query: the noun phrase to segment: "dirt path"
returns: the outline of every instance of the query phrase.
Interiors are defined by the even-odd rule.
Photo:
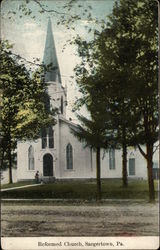
[[[23,205],[17,204],[12,206],[12,204],[3,204],[2,202],[1,209],[2,213],[1,222],[2,231],[1,235],[6,237],[10,236],[14,237],[19,236],[24,237],[35,236],[158,236],[158,203],[154,204],[150,204],[143,202],[139,203],[133,202],[118,202],[115,204],[109,204],[101,206],[74,206],[70,205],[66,206],[48,205]]]

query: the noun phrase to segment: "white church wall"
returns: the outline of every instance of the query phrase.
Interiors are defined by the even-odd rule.
[[[39,140],[33,141],[19,142],[17,148],[18,153],[17,156],[17,165],[18,169],[17,174],[17,178],[18,180],[25,179],[34,179],[34,178],[36,171],[39,171],[40,175],[43,173],[43,157],[44,153],[52,153],[51,154],[53,153],[49,151],[51,150],[45,150],[45,152],[44,151],[41,147],[41,139],[37,139]],[[32,146],[34,150],[34,168],[35,169],[31,170],[29,168],[28,151],[30,146]]]
[[[35,173],[37,171],[39,171],[40,175],[43,175],[43,157],[47,152],[53,156],[53,170],[55,178],[69,178],[96,178],[96,154],[92,149],[92,157],[91,154],[90,148],[84,148],[84,145],[78,141],[76,137],[72,133],[71,135],[69,124],[62,121],[54,126],[54,149],[48,149],[50,148],[42,149],[41,146],[41,138],[36,141],[19,142],[17,150],[18,150],[17,159],[18,166],[17,173],[17,178],[15,178],[16,174],[14,174],[14,181],[19,180],[23,180],[34,179]],[[147,179],[147,163],[143,156],[140,153],[138,149],[129,148],[127,156],[127,169],[129,178],[133,178]],[[109,169],[109,154],[110,153],[106,152],[103,158],[103,150],[101,150],[101,178],[122,178],[122,150],[115,150],[115,169]],[[73,170],[67,170],[66,165],[66,147],[69,142],[73,146]],[[28,165],[28,150],[31,144],[34,149],[34,156],[35,160],[34,165],[35,166],[34,170],[29,170]],[[129,158],[135,158],[135,175],[129,175]],[[153,162],[158,162],[158,149],[153,156]],[[4,181],[7,182],[7,170],[4,174],[5,176]],[[145,150],[145,147],[142,148]]]
[[[94,171],[91,170],[90,155],[90,149],[88,148],[84,148],[82,143],[80,143],[76,137],[72,134],[71,135],[69,124],[61,120],[60,125],[60,156],[61,154],[60,163],[60,178],[91,178],[95,177]],[[66,148],[69,142],[72,146],[73,150],[73,168],[72,170],[68,170],[66,164]]]
[[[132,147],[130,147],[128,148],[127,157],[127,170],[128,178],[137,179],[137,178],[142,179],[147,179],[147,164],[146,160],[139,151],[139,150]],[[115,169],[109,169],[109,155],[108,151],[106,152],[104,158],[103,155],[104,151],[102,149],[101,152],[101,177],[104,178],[122,178],[122,150],[115,150]],[[131,158],[135,158],[135,173],[134,175],[130,175],[129,166],[129,159]],[[154,153],[153,158],[153,163],[158,163],[158,150]],[[142,147],[145,152],[145,148],[143,145]]]
[[[17,158],[17,180],[30,179],[34,179],[35,173],[36,171],[40,171],[41,168],[39,160],[39,157],[38,157],[40,153],[39,148],[39,140],[37,140],[37,142],[30,141],[24,142],[19,142],[17,148],[17,153],[18,151]],[[28,150],[31,145],[33,146],[34,150],[34,168],[33,170],[29,170],[28,155]]]
[[[136,178],[145,179],[147,178],[147,164],[145,159],[137,148],[135,150],[133,147],[129,147],[127,156],[128,160],[127,165],[128,173],[128,177],[130,178],[134,178],[132,179]],[[135,175],[130,175],[129,166],[129,160],[130,158],[134,158],[135,160]],[[143,149],[144,151],[144,146]]]
[[[103,150],[101,150],[101,169],[102,167],[101,171],[102,175],[101,173],[102,178],[121,178],[122,174],[122,168],[121,151],[119,150],[115,150],[115,169],[110,169],[109,166],[109,155],[108,150],[105,154],[104,159],[103,156]]]

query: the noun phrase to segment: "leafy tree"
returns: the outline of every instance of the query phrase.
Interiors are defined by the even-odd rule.
[[[115,144],[120,144],[123,149],[123,158],[124,182],[126,179],[127,145],[133,145],[138,147],[140,151],[147,161],[148,178],[149,188],[149,196],[150,200],[154,200],[154,188],[152,172],[152,160],[154,151],[153,148],[154,144],[157,140],[158,134],[158,113],[157,58],[157,8],[156,3],[150,0],[139,0],[135,1],[125,0],[119,0],[116,4],[103,32],[95,31],[96,38],[91,42],[82,41],[78,36],[76,43],[78,46],[78,52],[82,60],[82,64],[76,67],[77,81],[80,87],[80,90],[84,96],[86,95],[85,89],[86,82],[92,77],[98,76],[103,86],[101,89],[101,97],[106,98],[106,110],[110,115],[114,138],[116,140]],[[146,151],[145,153],[140,145],[146,145]],[[95,88],[96,83],[92,80],[92,88]],[[100,102],[99,105],[105,104]]]
[[[90,119],[82,115],[77,115],[78,118],[81,123],[76,129],[72,129],[73,132],[76,137],[81,141],[82,141],[88,146],[96,152],[96,168],[97,190],[97,200],[101,200],[101,148],[106,149],[110,146],[110,140],[109,142],[110,137],[109,124],[108,114],[106,113],[106,109],[105,105],[101,105],[103,100],[101,98],[101,81],[100,83],[98,78],[93,80],[91,76],[86,82],[84,78],[83,79],[83,87],[82,91],[85,92],[86,95],[81,98],[76,105],[81,106],[85,101],[85,105],[90,115]],[[94,89],[93,86],[93,82],[91,81],[94,81]]]
[[[150,0],[144,0],[146,1],[138,0],[133,2],[128,0],[122,0],[117,4],[116,4],[111,18],[111,22],[114,28],[116,22],[118,27],[120,23],[121,35],[122,36],[125,44],[129,37],[131,39],[130,43],[131,49],[134,53],[130,52],[132,62],[126,64],[126,69],[130,64],[133,70],[130,71],[130,75],[127,79],[130,85],[129,96],[132,102],[131,109],[133,108],[134,113],[139,119],[135,122],[136,127],[133,131],[133,141],[138,147],[141,153],[145,158],[147,162],[148,179],[149,187],[149,195],[150,201],[155,200],[153,178],[152,174],[153,162],[154,144],[157,140],[158,136],[158,87],[157,83],[158,71],[157,45],[158,41],[157,26],[157,3]],[[144,152],[140,144],[146,145],[146,152]],[[123,46],[122,41],[119,47]]]
[[[108,143],[113,147],[119,149],[121,146],[123,150],[122,164],[123,182],[123,186],[126,187],[128,183],[127,182],[127,146],[131,144],[131,138],[130,131],[133,124],[133,119],[132,114],[130,114],[128,94],[125,90],[126,84],[126,72],[124,71],[121,63],[119,63],[115,55],[117,52],[117,46],[113,45],[113,41],[110,30],[106,30],[100,34],[97,32],[98,36],[96,36],[95,40],[91,42],[87,42],[80,39],[80,37],[77,37],[76,43],[78,46],[78,52],[82,59],[81,65],[77,66],[75,70],[77,77],[77,81],[80,88],[80,92],[82,92],[84,101],[78,101],[78,103],[82,105],[86,102],[85,97],[86,93],[85,91],[87,87],[88,82],[92,82],[90,88],[93,90],[89,93],[96,101],[99,96],[99,101],[95,107],[95,113],[98,108],[104,106],[104,110],[102,111],[102,115],[107,114],[106,118],[110,120],[107,124],[107,130],[110,131],[110,137],[106,135]],[[96,77],[98,78],[99,84],[97,89]],[[101,93],[97,96],[96,96],[99,91]],[[95,93],[93,96],[93,91],[95,91]],[[87,72],[86,68],[89,69]],[[121,51],[121,56],[123,54]]]
[[[117,24],[117,27],[107,29],[101,33],[100,37],[96,41],[96,46],[98,47],[99,59],[99,65],[97,66],[99,73],[99,75],[103,75],[102,79],[108,87],[105,92],[106,99],[109,109],[105,110],[110,114],[111,123],[114,136],[114,144],[115,148],[122,148],[122,174],[123,186],[127,187],[128,183],[127,178],[127,147],[133,144],[132,135],[133,125],[135,122],[136,116],[133,116],[132,104],[130,96],[128,95],[128,91],[130,87],[129,79],[131,68],[131,55],[128,53],[126,56],[126,52],[130,45],[131,39],[127,39],[124,44],[124,39],[118,36],[120,30]]]
[[[55,112],[53,109],[51,112],[46,109],[45,101],[47,96],[46,87],[47,87],[43,76],[43,67],[39,67],[32,72],[27,70],[21,58],[14,55],[11,51],[11,46],[6,42],[1,41],[0,47],[1,51],[0,63],[1,65],[0,88],[1,92],[1,104],[0,102],[1,110],[1,167],[4,167],[4,160],[7,159],[7,164],[9,168],[9,182],[12,183],[12,172],[13,154],[17,144],[17,140],[35,139],[39,136],[41,128],[55,123],[53,116]]]

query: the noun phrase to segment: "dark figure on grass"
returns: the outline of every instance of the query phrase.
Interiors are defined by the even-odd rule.
[[[35,182],[38,183],[39,183],[39,171],[37,171],[35,175]]]

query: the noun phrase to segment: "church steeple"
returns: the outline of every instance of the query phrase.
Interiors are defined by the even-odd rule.
[[[52,68],[51,70],[47,72],[45,76],[45,80],[46,82],[51,81],[57,82],[61,83],[61,79],[59,67],[57,58],[55,44],[53,35],[52,31],[52,27],[50,17],[48,21],[47,33],[45,47],[43,59],[43,63],[47,66],[47,65],[52,64],[51,68]]]

